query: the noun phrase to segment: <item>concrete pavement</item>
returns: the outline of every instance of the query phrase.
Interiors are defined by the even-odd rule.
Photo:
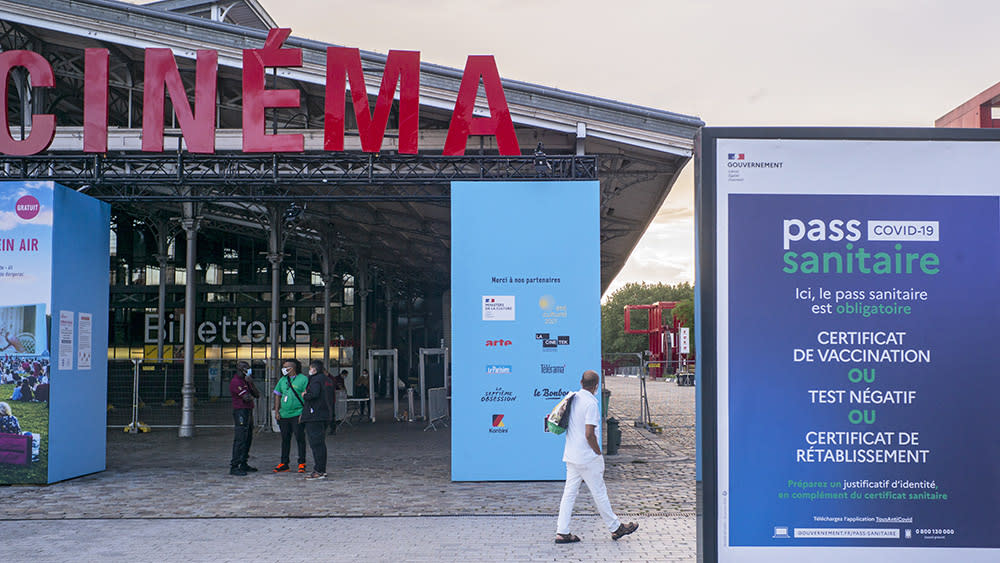
[[[0,490],[0,537],[19,539],[3,542],[9,560],[202,561],[238,560],[333,561],[365,559],[370,561],[483,560],[693,561],[695,557],[694,390],[665,382],[648,382],[650,410],[664,434],[651,434],[630,425],[639,412],[639,387],[637,379],[608,378],[607,385],[612,391],[611,414],[622,420],[623,440],[619,456],[608,456],[606,478],[613,507],[623,519],[640,522],[640,532],[614,543],[603,528],[587,491],[580,491],[572,529],[585,540],[569,546],[552,544],[562,482],[451,483],[450,478],[450,431],[422,432],[423,425],[387,422],[356,425],[328,438],[330,478],[306,483],[299,474],[270,474],[277,460],[278,436],[267,432],[256,436],[250,461],[262,470],[243,479],[226,474],[232,430],[200,429],[193,440],[180,440],[170,429],[137,436],[109,431],[108,471],[45,487],[5,487]],[[289,549],[281,536],[291,536],[300,547]]]

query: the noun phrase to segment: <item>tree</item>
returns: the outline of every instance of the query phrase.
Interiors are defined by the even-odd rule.
[[[648,336],[640,334],[636,335],[624,334],[624,305],[645,305],[663,301],[679,302],[680,313],[675,309],[673,314],[678,315],[684,320],[684,324],[693,330],[694,322],[693,308],[694,290],[693,286],[687,282],[674,285],[637,283],[632,282],[625,285],[612,293],[602,307],[602,347],[604,353],[624,353],[645,351],[648,347]],[[631,317],[632,328],[648,328],[648,318],[645,312],[635,312]],[[672,323],[671,319],[664,319],[665,323]]]

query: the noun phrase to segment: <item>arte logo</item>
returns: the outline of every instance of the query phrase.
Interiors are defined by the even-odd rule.
[[[486,373],[490,375],[508,375],[512,373],[512,365],[491,365],[486,365]]]
[[[728,160],[744,160],[745,157],[745,153],[728,153]]]
[[[539,307],[542,311],[542,316],[544,324],[549,325],[555,325],[562,319],[567,318],[567,307],[564,305],[558,305],[555,299],[550,295],[544,295],[538,300]]]
[[[498,339],[496,340],[486,340],[486,347],[507,347],[512,345],[512,341],[503,339]]]
[[[547,400],[558,400],[567,395],[571,391],[561,388],[555,389],[541,388],[543,389],[535,388],[533,394],[534,397],[541,398]]]
[[[34,196],[26,195],[18,199],[15,205],[16,214],[22,219],[26,220],[30,220],[36,217],[40,211],[40,203]]]
[[[515,321],[515,296],[482,296],[482,321]]]
[[[564,364],[560,365],[544,364],[540,364],[540,369],[542,374],[565,374],[566,365]]]
[[[489,430],[490,433],[508,433],[508,429],[505,425],[503,421],[505,415],[501,414],[492,414],[492,426]]]
[[[569,346],[570,342],[570,336],[557,336],[556,338],[552,338],[549,333],[536,333],[535,336],[536,341],[541,341],[543,350],[552,351],[562,346]]]

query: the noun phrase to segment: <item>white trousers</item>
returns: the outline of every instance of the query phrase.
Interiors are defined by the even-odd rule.
[[[567,475],[558,518],[557,529],[557,534],[568,534],[570,530],[570,523],[573,509],[579,490],[581,481],[586,482],[596,506],[609,531],[614,532],[621,524],[611,507],[603,477],[605,468],[604,457],[601,456],[586,464],[578,464],[566,462]]]

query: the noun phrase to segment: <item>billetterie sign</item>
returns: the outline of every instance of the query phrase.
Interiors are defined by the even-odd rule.
[[[324,117],[324,151],[344,151],[346,87],[349,82],[363,152],[380,152],[397,86],[399,93],[398,153],[414,154],[418,153],[420,53],[416,51],[389,50],[374,111],[370,111],[359,49],[328,46],[326,56],[326,87]],[[163,152],[165,96],[169,94],[187,149],[193,153],[214,153],[218,55],[216,50],[197,50],[193,108],[188,100],[173,52],[167,48],[146,48],[145,52],[141,151]],[[302,67],[302,49],[282,47],[292,30],[288,28],[270,29],[263,48],[243,50],[242,101],[242,152],[255,153],[303,152],[305,139],[301,133],[268,133],[265,128],[265,113],[268,108],[300,108],[299,90],[265,88],[266,69]],[[469,135],[496,136],[499,154],[512,156],[521,154],[493,55],[469,55],[461,81],[443,151],[444,156],[463,156]],[[22,140],[13,139],[8,120],[8,81],[14,68],[23,68],[29,73],[31,88],[55,87],[53,67],[41,54],[26,50],[11,50],[0,55],[0,153],[19,156],[38,154],[50,146],[57,128],[55,114],[32,114],[30,134]],[[108,147],[109,49],[88,47],[85,51],[83,151],[87,153],[104,153]],[[483,83],[490,114],[487,118],[473,116],[479,82]]]

